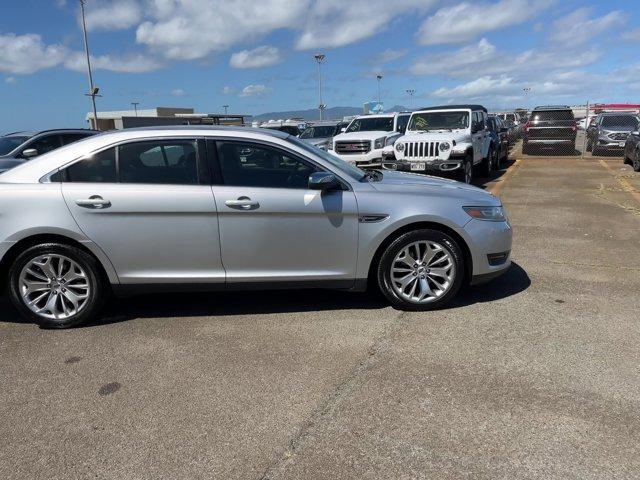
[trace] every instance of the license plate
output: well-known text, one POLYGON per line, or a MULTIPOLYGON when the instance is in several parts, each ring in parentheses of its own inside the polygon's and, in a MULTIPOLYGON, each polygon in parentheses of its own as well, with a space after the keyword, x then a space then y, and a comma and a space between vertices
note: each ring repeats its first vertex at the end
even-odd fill
POLYGON ((411 163, 410 167, 411 171, 421 171, 425 170, 426 166, 425 162, 414 162, 416 163, 411 163))

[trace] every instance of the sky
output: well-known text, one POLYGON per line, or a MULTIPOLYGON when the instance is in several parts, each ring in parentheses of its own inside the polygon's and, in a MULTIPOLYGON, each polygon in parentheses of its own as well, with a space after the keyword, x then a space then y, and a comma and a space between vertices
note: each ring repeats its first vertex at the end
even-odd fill
MULTIPOLYGON (((377 74, 381 74, 381 98, 384 104, 412 107, 466 102, 481 103, 494 110, 547 104, 582 104, 586 102, 640 102, 640 2, 636 0, 481 0, 473 1, 431 0, 85 0, 95 82, 103 96, 97 99, 98 110, 132 109, 131 102, 140 102, 139 109, 160 106, 191 107, 200 112, 217 113, 229 104, 229 113, 256 114, 273 111, 316 108, 318 100, 316 53, 323 53, 324 103, 328 106, 358 106, 377 98, 377 74), (412 98, 406 90, 416 90, 412 98)), ((0 31, 0 131, 84 126, 90 104, 78 0, 1 0, 0 31)))

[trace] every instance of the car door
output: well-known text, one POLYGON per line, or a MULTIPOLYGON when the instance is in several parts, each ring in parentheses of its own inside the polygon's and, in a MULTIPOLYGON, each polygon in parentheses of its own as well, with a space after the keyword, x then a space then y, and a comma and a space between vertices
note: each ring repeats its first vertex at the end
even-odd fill
POLYGON ((224 270, 221 264, 217 212, 203 151, 205 142, 185 138, 154 140, 137 140, 103 150, 68 167, 61 173, 64 198, 81 230, 104 251, 111 261, 122 284, 197 283, 224 283, 224 270))
POLYGON ((263 143, 224 140, 216 142, 214 194, 219 207, 219 220, 222 257, 228 284, 241 283, 285 282, 300 285, 310 282, 332 282, 333 286, 350 286, 354 281, 357 255, 358 214, 355 196, 345 182, 345 190, 321 191, 307 189, 310 173, 323 170, 318 164, 296 153, 278 146, 263 143))
POLYGON ((474 163, 480 163, 485 156, 484 151, 485 145, 486 131, 484 127, 484 123, 482 118, 479 112, 472 112, 472 140, 474 155, 474 163))

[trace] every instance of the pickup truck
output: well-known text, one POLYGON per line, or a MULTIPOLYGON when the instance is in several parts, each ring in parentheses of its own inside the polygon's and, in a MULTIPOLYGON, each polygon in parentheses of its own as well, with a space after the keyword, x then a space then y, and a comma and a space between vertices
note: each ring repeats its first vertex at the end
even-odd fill
POLYGON ((374 168, 382 166, 383 149, 394 144, 397 139, 404 133, 411 114, 407 113, 394 113, 358 116, 347 126, 344 132, 334 137, 332 149, 328 150, 330 153, 347 162, 362 168, 374 168))
POLYGON ((574 153, 577 129, 577 125, 572 110, 569 106, 540 106, 534 108, 527 123, 523 126, 523 145, 522 150, 523 154, 530 154, 537 148, 549 147, 567 153, 574 153))

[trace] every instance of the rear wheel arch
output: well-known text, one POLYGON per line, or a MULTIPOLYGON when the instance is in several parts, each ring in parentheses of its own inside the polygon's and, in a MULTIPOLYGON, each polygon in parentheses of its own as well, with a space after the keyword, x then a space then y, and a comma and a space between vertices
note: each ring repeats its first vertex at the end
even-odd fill
POLYGON ((455 240, 462 252, 465 266, 465 275, 464 279, 465 283, 470 281, 473 273, 473 261, 470 249, 462 236, 453 229, 441 223, 425 221, 427 222, 416 222, 405 225, 395 230, 391 233, 381 242, 373 256, 369 266, 368 277, 367 277, 369 285, 375 285, 378 267, 384 252, 392 242, 404 234, 413 231, 424 229, 429 229, 439 231, 446 234, 455 240))
POLYGON ((92 251, 79 241, 63 235, 57 234, 36 234, 22 239, 17 242, 9 249, 0 262, 0 291, 3 291, 7 285, 9 270, 17 258, 26 250, 34 246, 42 244, 50 244, 54 243, 67 245, 75 247, 83 251, 95 259, 100 268, 100 272, 104 281, 108 285, 112 283, 104 265, 100 258, 92 251))

